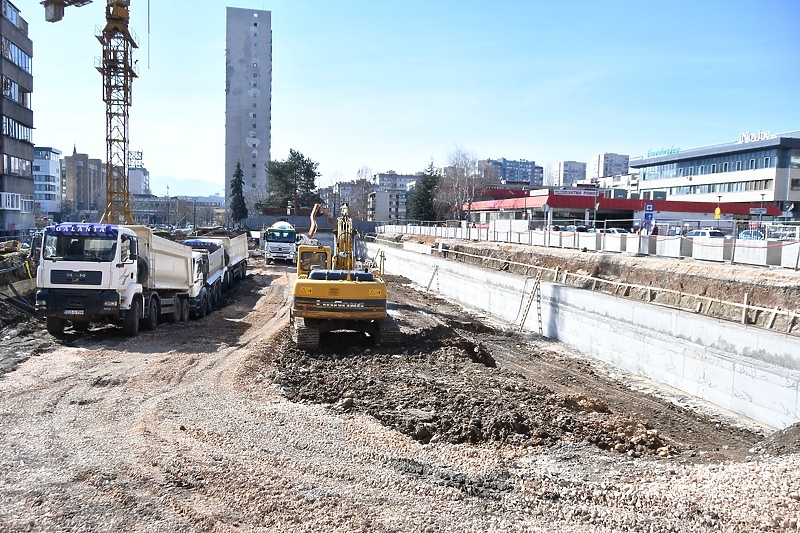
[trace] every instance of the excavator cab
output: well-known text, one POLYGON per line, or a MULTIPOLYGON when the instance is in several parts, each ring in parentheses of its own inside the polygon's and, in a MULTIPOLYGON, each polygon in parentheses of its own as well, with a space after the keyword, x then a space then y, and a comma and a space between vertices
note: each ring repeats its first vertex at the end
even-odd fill
POLYGON ((315 246, 301 245, 298 249, 297 274, 298 278, 307 278, 309 274, 312 270, 331 269, 331 251, 330 247, 322 246, 315 246))

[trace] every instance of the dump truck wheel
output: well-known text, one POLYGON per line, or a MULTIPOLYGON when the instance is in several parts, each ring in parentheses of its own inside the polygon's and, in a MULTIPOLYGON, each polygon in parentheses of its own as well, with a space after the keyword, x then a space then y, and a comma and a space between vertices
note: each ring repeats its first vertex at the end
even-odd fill
POLYGON ((132 303, 130 308, 127 312, 123 321, 123 331, 126 336, 133 337, 138 335, 139 327, 139 307, 140 305, 139 300, 134 300, 132 303))
POLYGON ((182 311, 181 303, 179 299, 175 299, 174 303, 174 307, 172 312, 166 315, 167 321, 172 324, 178 323, 181 318, 181 309, 182 311))
POLYGON ((157 326, 158 316, 158 305, 157 301, 153 297, 150 301, 148 308, 148 313, 147 317, 143 318, 139 328, 149 331, 155 330, 157 326))

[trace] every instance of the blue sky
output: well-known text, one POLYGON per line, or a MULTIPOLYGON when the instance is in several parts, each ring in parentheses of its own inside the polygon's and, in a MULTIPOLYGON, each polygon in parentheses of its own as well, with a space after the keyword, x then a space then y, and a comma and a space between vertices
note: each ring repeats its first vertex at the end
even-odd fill
MULTIPOLYGON (((273 38, 272 159, 284 160, 292 147, 320 164, 320 186, 356 178, 359 168, 415 174, 431 162, 441 167, 456 148, 483 158, 529 159, 543 166, 563 160, 587 161, 593 155, 607 151, 637 156, 665 147, 693 148, 738 140, 739 132, 769 130, 773 133, 800 130, 800 41, 800 0, 629 2, 566 1, 355 1, 293 0, 218 2, 150 1, 149 32, 146 0, 131 0, 132 27, 139 37, 138 62, 141 76, 134 82, 130 124, 130 149, 142 150, 155 194, 202 194, 224 191, 224 160, 225 6, 271 10, 273 38)), ((93 67, 101 49, 94 32, 104 23, 104 1, 66 10, 64 21, 54 24, 44 22, 43 7, 31 0, 16 0, 34 43, 34 143, 71 152, 74 144, 80 152, 105 159, 105 123, 100 74, 93 67)))

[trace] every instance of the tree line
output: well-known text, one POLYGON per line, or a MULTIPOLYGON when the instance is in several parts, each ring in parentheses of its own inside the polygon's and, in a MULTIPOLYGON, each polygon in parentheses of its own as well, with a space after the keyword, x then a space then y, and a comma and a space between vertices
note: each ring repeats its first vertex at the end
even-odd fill
MULTIPOLYGON (((435 221, 452 219, 467 220, 471 205, 479 191, 495 181, 490 167, 479 164, 475 155, 457 147, 448 157, 448 165, 443 169, 437 169, 432 159, 425 169, 417 173, 418 177, 415 187, 406 198, 407 219, 435 221)), ((282 161, 269 161, 265 166, 269 181, 269 189, 249 207, 245 199, 242 165, 238 161, 231 182, 230 215, 235 224, 248 217, 250 208, 259 213, 271 208, 280 208, 308 206, 322 202, 315 182, 320 175, 318 168, 319 164, 296 150, 290 149, 288 157, 282 161)), ((368 167, 361 167, 355 186, 362 182, 365 190, 369 188, 370 173, 368 167)), ((362 206, 352 206, 351 214, 364 217, 366 213, 366 200, 361 198, 362 206)), ((327 206, 334 209, 339 206, 327 206)))

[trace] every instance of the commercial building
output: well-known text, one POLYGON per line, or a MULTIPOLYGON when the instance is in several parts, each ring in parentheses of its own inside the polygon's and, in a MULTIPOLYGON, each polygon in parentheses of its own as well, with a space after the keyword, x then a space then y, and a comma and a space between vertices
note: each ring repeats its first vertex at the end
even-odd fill
POLYGON ((226 7, 226 93, 225 156, 225 198, 229 205, 230 185, 237 163, 241 163, 244 185, 243 191, 248 209, 252 212, 255 204, 268 194, 268 179, 265 166, 270 159, 271 133, 271 79, 272 69, 271 11, 226 7))
POLYGON ((634 160, 629 165, 639 174, 635 185, 642 198, 647 193, 661 192, 669 200, 705 202, 754 202, 774 204, 780 207, 786 217, 797 218, 800 213, 800 131, 778 134, 767 131, 741 132, 735 140, 727 143, 687 150, 675 148, 650 152, 649 156, 634 160))
POLYGON ((600 178, 627 174, 629 171, 629 156, 612 153, 605 153, 594 156, 591 160, 592 166, 590 180, 596 180, 600 178))
POLYGON ((60 216, 62 200, 62 195, 66 193, 62 183, 61 166, 60 161, 61 151, 51 147, 35 147, 34 152, 33 168, 35 209, 37 217, 46 218, 53 221, 61 221, 60 216))
POLYGON ((559 186, 572 186, 575 184, 586 180, 586 176, 587 164, 585 163, 574 161, 563 161, 558 163, 555 176, 554 177, 555 183, 552 185, 559 186))
POLYGON ((0 234, 10 234, 34 227, 34 182, 32 171, 34 152, 31 135, 33 124, 33 115, 30 96, 33 89, 32 65, 33 45, 28 35, 28 23, 20 16, 20 12, 9 0, 3 0, 0 16, 0 34, 2 41, 2 53, 0 57, 0 76, 2 80, 3 98, 0 98, 0 115, 2 119, 2 140, 0 144, 0 157, 2 161, 0 168, 0 234))

